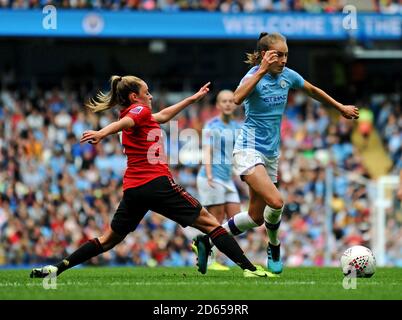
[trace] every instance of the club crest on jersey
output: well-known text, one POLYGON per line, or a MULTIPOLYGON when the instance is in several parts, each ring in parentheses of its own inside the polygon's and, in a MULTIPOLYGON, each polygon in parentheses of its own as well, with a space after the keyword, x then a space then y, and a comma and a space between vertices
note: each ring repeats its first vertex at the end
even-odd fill
POLYGON ((281 88, 286 88, 287 84, 285 80, 281 80, 280 83, 281 88))
POLYGON ((142 106, 138 106, 129 111, 130 113, 135 114, 139 114, 143 109, 143 107, 142 106))

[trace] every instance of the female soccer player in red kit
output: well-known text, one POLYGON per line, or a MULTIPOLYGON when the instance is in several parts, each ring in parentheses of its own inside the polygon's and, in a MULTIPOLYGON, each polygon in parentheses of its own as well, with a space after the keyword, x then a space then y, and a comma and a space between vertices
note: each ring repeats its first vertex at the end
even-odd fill
MULTIPOLYGON (((171 219, 185 227, 192 226, 207 234, 218 249, 224 253, 244 270, 244 277, 266 277, 270 275, 260 267, 256 268, 246 257, 237 243, 208 211, 201 206, 199 202, 174 181, 167 165, 166 158, 161 142, 162 134, 159 124, 167 122, 186 107, 204 97, 209 91, 209 82, 205 85, 195 94, 173 105, 153 114, 151 108, 152 97, 145 82, 139 78, 132 76, 111 76, 111 91, 107 94, 99 93, 96 100, 91 99, 86 105, 94 112, 101 112, 117 105, 121 106, 120 119, 110 124, 98 131, 88 131, 84 132, 80 141, 96 144, 109 135, 122 131, 122 142, 127 159, 127 167, 123 180, 123 197, 113 217, 110 230, 100 237, 90 240, 57 264, 33 269, 30 276, 42 278, 52 274, 58 275, 62 272, 91 258, 111 249, 125 238, 128 233, 134 231, 146 213, 150 210, 157 212, 171 219)), ((205 254, 205 249, 202 242, 196 243, 199 254, 205 254)), ((199 264, 199 272, 206 273, 206 266, 199 264)))

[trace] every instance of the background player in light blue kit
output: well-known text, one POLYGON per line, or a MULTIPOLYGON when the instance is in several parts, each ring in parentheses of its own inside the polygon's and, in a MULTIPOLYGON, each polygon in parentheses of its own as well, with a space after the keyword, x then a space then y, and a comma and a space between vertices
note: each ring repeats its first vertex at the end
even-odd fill
MULTIPOLYGON (((201 204, 205 206, 217 219, 222 224, 227 219, 233 217, 236 213, 240 212, 240 200, 238 192, 232 179, 233 173, 232 162, 233 164, 232 155, 236 134, 240 129, 240 124, 233 119, 233 114, 237 106, 235 105, 233 92, 229 90, 223 90, 218 93, 216 100, 216 106, 220 113, 219 115, 209 120, 203 128, 203 148, 204 160, 197 177, 197 186, 201 204)), ((217 262, 214 254, 208 268, 212 270, 229 270, 229 268, 217 262)))
MULTIPOLYGON (((249 185, 250 201, 248 212, 242 212, 237 214, 227 222, 224 226, 231 234, 236 235, 265 223, 269 240, 267 251, 268 256, 267 265, 268 270, 277 274, 282 273, 283 267, 280 257, 280 242, 278 238, 278 231, 284 206, 284 202, 281 195, 276 186, 277 178, 280 143, 280 130, 282 117, 287 103, 288 90, 292 88, 301 89, 308 95, 326 105, 336 108, 346 119, 357 119, 359 115, 358 108, 352 105, 343 105, 321 90, 302 78, 297 72, 285 67, 288 56, 288 49, 285 37, 278 33, 269 34, 263 31, 260 35, 257 45, 257 51, 248 55, 247 63, 253 66, 243 78, 234 94, 234 102, 239 105, 244 103, 246 120, 236 141, 233 154, 234 166, 234 171, 249 185)), ((205 246, 209 249, 210 243, 203 237, 205 246)))

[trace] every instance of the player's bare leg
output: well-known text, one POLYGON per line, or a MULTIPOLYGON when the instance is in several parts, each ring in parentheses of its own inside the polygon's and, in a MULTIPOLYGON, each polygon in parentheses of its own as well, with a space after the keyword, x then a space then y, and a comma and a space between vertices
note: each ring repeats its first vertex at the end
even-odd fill
POLYGON ((258 165, 252 174, 244 176, 244 179, 250 187, 250 203, 249 214, 253 221, 260 225, 260 224, 265 223, 265 225, 269 239, 267 250, 267 266, 268 270, 276 274, 283 272, 283 265, 280 256, 280 242, 278 238, 278 232, 281 220, 281 216, 284 205, 282 198, 277 188, 268 175, 265 169, 262 165, 258 165))

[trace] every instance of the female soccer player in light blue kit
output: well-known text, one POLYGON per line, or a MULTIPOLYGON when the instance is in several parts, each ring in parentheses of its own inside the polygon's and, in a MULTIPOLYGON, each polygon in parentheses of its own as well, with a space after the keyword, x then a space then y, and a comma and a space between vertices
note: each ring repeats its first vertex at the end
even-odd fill
MULTIPOLYGON (((205 125, 203 129, 203 148, 204 160, 197 177, 197 187, 201 204, 205 206, 211 214, 213 214, 221 224, 227 219, 233 217, 236 213, 240 212, 240 197, 233 181, 232 156, 233 148, 237 134, 240 129, 240 124, 233 119, 233 114, 237 106, 235 105, 233 92, 229 90, 223 90, 218 93, 216 100, 216 106, 219 111, 219 115, 209 120, 205 125)), ((229 270, 229 268, 219 263, 213 255, 208 268, 211 270, 229 270)))
MULTIPOLYGON (((288 49, 285 37, 278 33, 269 34, 264 32, 260 34, 257 46, 257 51, 252 54, 248 54, 248 63, 253 66, 243 78, 234 94, 234 102, 239 105, 244 103, 246 119, 235 144, 233 156, 235 173, 239 175, 248 184, 250 193, 250 202, 248 212, 241 212, 229 220, 224 226, 231 234, 236 235, 261 225, 265 222, 269 240, 267 251, 268 256, 267 267, 270 272, 277 274, 282 273, 283 267, 280 257, 280 242, 278 238, 278 230, 284 205, 282 197, 276 186, 280 145, 280 133, 281 121, 287 102, 288 91, 292 88, 301 89, 308 95, 326 105, 336 108, 346 119, 357 119, 359 115, 358 108, 352 105, 343 105, 318 88, 303 79, 297 72, 285 67, 288 55, 288 49)), ((208 252, 210 244, 202 238, 208 252)), ((203 263, 203 259, 209 259, 199 255, 198 259, 203 263)), ((201 239, 197 239, 199 243, 201 239)))

